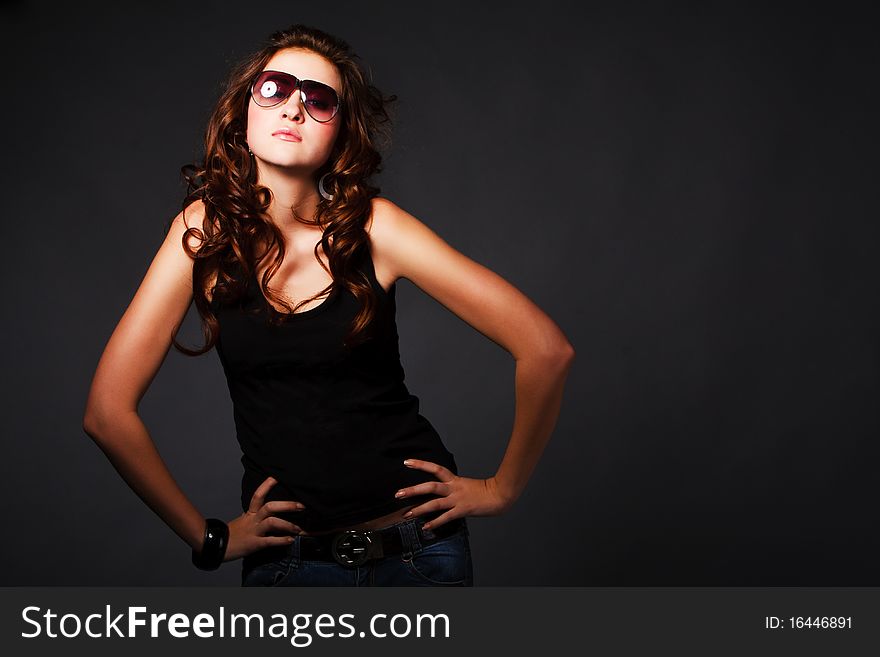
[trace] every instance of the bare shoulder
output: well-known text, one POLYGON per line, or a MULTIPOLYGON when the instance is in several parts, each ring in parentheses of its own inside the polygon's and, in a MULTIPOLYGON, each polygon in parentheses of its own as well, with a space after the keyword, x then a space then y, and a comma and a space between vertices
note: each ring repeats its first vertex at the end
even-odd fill
MULTIPOLYGON (((372 198, 371 216, 366 228, 370 237, 378 279, 383 281, 379 273, 380 268, 389 284, 400 278, 406 278, 418 285, 419 268, 412 265, 423 265, 440 251, 448 255, 453 255, 458 253, 433 230, 421 220, 389 199, 382 197, 372 198)), ((433 267, 442 269, 457 264, 444 259, 438 260, 430 260, 433 267)))
POLYGON ((198 249, 200 245, 200 241, 198 235, 203 232, 206 216, 206 211, 204 203, 200 200, 196 200, 190 204, 174 217, 170 224, 167 237, 170 238, 175 238, 182 244, 183 235, 190 229, 196 229, 189 233, 188 240, 189 246, 194 249, 198 249))
POLYGON ((389 289, 401 275, 395 265, 393 254, 399 233, 396 226, 401 220, 402 209, 385 197, 374 197, 371 201, 371 212, 367 222, 366 229, 370 239, 373 262, 377 280, 385 290, 389 289))
MULTIPOLYGON (((178 247, 180 255, 184 255, 190 260, 189 267, 181 268, 191 283, 192 268, 191 268, 192 260, 183 248, 183 239, 186 234, 187 245, 196 252, 202 244, 201 238, 204 234, 205 224, 207 215, 204 203, 200 200, 196 200, 175 216, 170 225, 166 237, 169 246, 174 245, 178 247)), ((210 302, 213 285, 216 280, 216 273, 214 273, 207 285, 206 294, 210 302)), ((185 262, 181 259, 181 263, 185 262)))
POLYGON ((425 245, 432 242, 434 246, 442 245, 451 249, 437 234, 418 218, 386 197, 374 197, 371 201, 371 214, 366 227, 371 242, 374 265, 378 281, 387 289, 399 278, 413 280, 411 264, 414 257, 418 259, 424 252, 425 245))
POLYGON ((404 277, 463 320, 517 357, 537 349, 555 354, 567 351, 567 341, 553 321, 533 302, 512 284, 493 271, 460 252, 414 215, 387 199, 375 197, 372 208, 372 219, 369 230, 378 278, 381 282, 379 266, 386 281, 404 277))

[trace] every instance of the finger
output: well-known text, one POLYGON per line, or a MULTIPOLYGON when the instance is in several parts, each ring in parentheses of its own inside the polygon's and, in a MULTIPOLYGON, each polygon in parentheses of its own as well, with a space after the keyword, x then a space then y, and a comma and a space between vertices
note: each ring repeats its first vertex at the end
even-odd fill
POLYGON ((413 508, 403 516, 408 519, 421 516, 436 511, 452 508, 447 498, 439 498, 425 503, 413 508))
POLYGON ((261 511, 266 512, 264 517, 275 513, 297 511, 305 509, 305 507, 302 503, 294 501, 271 501, 266 503, 262 506, 261 511))
POLYGON ((290 536, 282 536, 278 537, 274 536, 264 536, 260 542, 262 547, 276 546, 283 545, 288 545, 294 541, 296 537, 290 536))
POLYGON ((451 481, 455 476, 450 470, 438 464, 432 462, 416 459, 408 459, 403 462, 408 467, 423 470, 435 475, 440 480, 444 482, 451 481))
POLYGON ((277 480, 270 476, 256 489, 252 497, 248 510, 251 513, 256 513, 263 504, 266 495, 273 485, 274 486, 277 480))
POLYGON ((274 516, 270 516, 261 523, 263 529, 266 530, 271 529, 280 530, 294 534, 298 534, 302 533, 302 529, 297 525, 293 523, 274 516))
POLYGON ((424 482, 420 484, 399 490, 394 497, 400 498, 423 494, 436 494, 446 496, 451 492, 447 484, 443 482, 434 481, 432 482, 424 482))
POLYGON ((434 519, 423 524, 423 529, 427 529, 434 530, 450 521, 460 517, 460 515, 456 513, 451 509, 434 519))

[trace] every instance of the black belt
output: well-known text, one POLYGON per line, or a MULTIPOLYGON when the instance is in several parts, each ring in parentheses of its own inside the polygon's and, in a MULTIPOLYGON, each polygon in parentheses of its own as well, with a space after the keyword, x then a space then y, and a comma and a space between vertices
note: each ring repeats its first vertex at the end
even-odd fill
MULTIPOLYGON (((398 525, 376 530, 347 530, 342 532, 312 536, 300 535, 300 558, 308 560, 335 561, 346 567, 357 567, 372 559, 403 553, 406 548, 398 525)), ((443 524, 435 529, 431 529, 427 536, 422 529, 422 523, 415 524, 420 545, 425 546, 432 544, 457 532, 462 527, 462 520, 458 518, 443 524)))

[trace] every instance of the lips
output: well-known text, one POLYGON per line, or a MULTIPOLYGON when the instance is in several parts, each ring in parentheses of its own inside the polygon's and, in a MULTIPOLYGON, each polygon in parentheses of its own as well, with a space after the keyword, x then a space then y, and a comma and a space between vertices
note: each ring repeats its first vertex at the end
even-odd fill
POLYGON ((287 130, 274 131, 273 136, 274 136, 285 141, 301 142, 302 138, 297 134, 287 130))

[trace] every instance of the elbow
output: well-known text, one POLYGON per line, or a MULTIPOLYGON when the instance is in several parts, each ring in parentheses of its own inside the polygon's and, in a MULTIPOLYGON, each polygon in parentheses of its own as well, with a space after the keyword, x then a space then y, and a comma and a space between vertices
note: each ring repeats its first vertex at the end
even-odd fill
POLYGON ((567 341, 561 345, 554 356, 554 360, 565 373, 568 373, 575 358, 575 351, 572 345, 567 341))
POLYGON ((119 407, 115 405, 111 407, 106 404, 99 404, 95 402, 90 402, 86 407, 82 420, 82 427, 84 432, 94 441, 100 446, 104 446, 108 439, 113 427, 119 425, 122 413, 125 413, 119 407))
POLYGON ((82 424, 83 431, 91 438, 98 443, 101 430, 101 422, 99 414, 94 410, 88 407, 83 415, 82 424))
POLYGON ((567 370, 571 365, 575 357, 575 351, 572 345, 566 340, 562 340, 551 344, 542 345, 541 348, 530 350, 531 357, 541 361, 546 365, 556 368, 567 370))
POLYGON ((547 329, 541 336, 538 349, 544 359, 554 365, 567 369, 575 359, 575 351, 573 346, 564 333, 558 326, 554 325, 547 329))
POLYGON ((559 358, 564 364, 569 365, 574 361, 575 357, 575 351, 573 345, 567 341, 559 347, 559 358))
POLYGON ((510 351, 516 361, 529 360, 539 361, 548 366, 556 366, 567 369, 575 359, 575 349, 563 334, 559 332, 554 336, 545 335, 539 336, 533 341, 525 342, 510 351))
POLYGON ((106 422, 102 419, 106 414, 107 400, 107 396, 99 392, 93 384, 89 391, 84 410, 82 420, 82 427, 84 432, 91 438, 97 442, 101 432, 101 427, 106 422))
POLYGON ((575 351, 573 346, 561 330, 557 330, 554 335, 548 336, 541 350, 547 359, 564 366, 570 365, 573 361, 575 357, 575 351))

